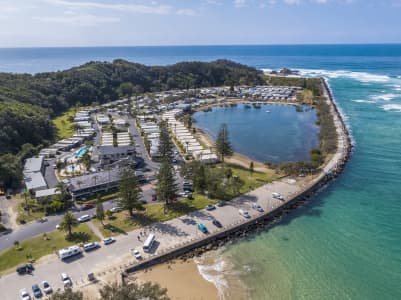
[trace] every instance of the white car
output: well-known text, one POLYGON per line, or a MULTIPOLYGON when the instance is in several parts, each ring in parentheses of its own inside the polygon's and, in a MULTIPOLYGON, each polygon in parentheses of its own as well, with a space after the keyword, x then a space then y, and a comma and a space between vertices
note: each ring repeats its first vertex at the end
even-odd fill
POLYGON ((258 212, 262 212, 260 213, 264 212, 263 208, 258 204, 256 203, 252 203, 252 208, 258 211, 258 212))
POLYGON ((60 229, 60 224, 57 224, 56 227, 56 229, 60 229))
POLYGON ((61 273, 61 279, 63 283, 64 287, 64 288, 68 288, 72 286, 72 282, 68 275, 66 274, 68 273, 61 273))
POLYGON ((51 294, 53 292, 52 288, 47 281, 42 281, 42 286, 43 290, 45 293, 46 294, 51 294))
POLYGON ((280 200, 284 200, 284 198, 281 194, 277 192, 273 192, 272 195, 272 197, 280 200))
POLYGON ((114 213, 121 211, 121 208, 119 207, 113 207, 109 210, 114 213))
POLYGON ((79 220, 77 221, 81 222, 85 222, 91 220, 91 219, 90 215, 83 215, 77 219, 79 220))
POLYGON ((25 290, 21 290, 20 295, 21 300, 31 300, 31 297, 28 292, 24 289, 25 290))
POLYGON ((92 243, 88 243, 83 246, 84 251, 88 252, 89 251, 97 248, 101 246, 96 242, 90 242, 92 243))
POLYGON ((103 240, 104 245, 108 245, 113 243, 114 241, 115 243, 115 239, 113 237, 109 237, 104 239, 103 240))
POLYGON ((250 213, 249 215, 248 211, 241 209, 239 209, 239 214, 243 216, 245 218, 250 218, 250 213))
POLYGON ((131 252, 134 257, 138 260, 140 260, 142 257, 141 252, 140 254, 139 250, 135 249, 132 249, 131 252))

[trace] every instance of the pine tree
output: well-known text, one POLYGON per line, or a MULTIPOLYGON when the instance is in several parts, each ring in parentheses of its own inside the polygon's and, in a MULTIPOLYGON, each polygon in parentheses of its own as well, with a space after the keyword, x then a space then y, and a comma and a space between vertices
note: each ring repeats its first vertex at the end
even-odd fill
POLYGON ((229 134, 227 126, 224 122, 219 131, 215 144, 216 151, 218 155, 219 155, 222 162, 224 163, 224 158, 227 157, 231 156, 233 153, 232 147, 229 138, 229 134))
POLYGON ((119 196, 118 205, 123 209, 128 211, 131 217, 133 216, 133 210, 138 209, 142 207, 140 200, 142 191, 139 185, 138 180, 133 169, 129 167, 125 167, 121 172, 119 186, 119 196))
POLYGON ((105 214, 103 204, 101 201, 101 198, 102 197, 98 196, 96 208, 96 217, 101 223, 103 226, 103 221, 105 218, 105 214))
POLYGON ((163 159, 170 158, 172 151, 173 146, 171 140, 169 131, 167 121, 161 121, 159 125, 160 129, 159 145, 158 150, 160 154, 160 155, 163 159))
POLYGON ((207 187, 206 175, 206 171, 204 166, 205 165, 201 164, 200 165, 196 170, 196 172, 193 177, 193 182, 195 190, 200 191, 202 194, 207 187))
POLYGON ((171 163, 169 159, 164 159, 160 167, 157 179, 156 193, 158 198, 165 203, 165 208, 175 196, 178 189, 175 180, 174 170, 171 163))

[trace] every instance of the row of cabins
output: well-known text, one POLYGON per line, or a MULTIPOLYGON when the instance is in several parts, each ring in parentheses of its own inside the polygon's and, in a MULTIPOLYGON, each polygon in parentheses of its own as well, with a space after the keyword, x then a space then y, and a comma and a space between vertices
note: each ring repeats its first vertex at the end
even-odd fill
POLYGON ((149 155, 153 158, 161 157, 160 156, 159 150, 160 138, 160 129, 157 123, 156 122, 146 118, 141 118, 137 120, 141 131, 141 134, 143 134, 145 139, 149 142, 149 155))
POLYGON ((182 146, 184 148, 187 155, 192 155, 195 159, 205 163, 216 163, 218 160, 218 156, 209 149, 206 149, 196 140, 192 134, 180 121, 176 120, 176 117, 182 113, 182 110, 178 109, 169 111, 163 114, 162 118, 168 122, 170 130, 175 137, 175 138, 182 146))

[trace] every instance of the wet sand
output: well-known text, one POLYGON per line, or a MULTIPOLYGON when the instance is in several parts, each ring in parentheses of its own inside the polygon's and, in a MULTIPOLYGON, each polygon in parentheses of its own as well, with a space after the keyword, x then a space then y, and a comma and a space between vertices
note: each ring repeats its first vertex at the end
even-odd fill
POLYGON ((168 296, 174 300, 219 300, 217 289, 214 284, 205 280, 199 272, 197 266, 193 260, 185 262, 175 260, 169 263, 159 265, 143 271, 133 274, 139 282, 151 281, 155 282, 168 289, 168 296))

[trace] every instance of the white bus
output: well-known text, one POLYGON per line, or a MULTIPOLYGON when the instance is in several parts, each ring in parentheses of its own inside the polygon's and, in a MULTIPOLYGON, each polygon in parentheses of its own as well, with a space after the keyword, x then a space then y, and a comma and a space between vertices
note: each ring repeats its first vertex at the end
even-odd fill
POLYGON ((75 245, 76 246, 71 246, 67 248, 62 249, 58 251, 58 255, 61 260, 68 258, 72 256, 77 255, 81 253, 81 251, 80 247, 75 245))
POLYGON ((154 234, 150 234, 145 241, 145 243, 143 245, 143 250, 146 252, 150 252, 151 249, 155 241, 155 236, 154 234))

